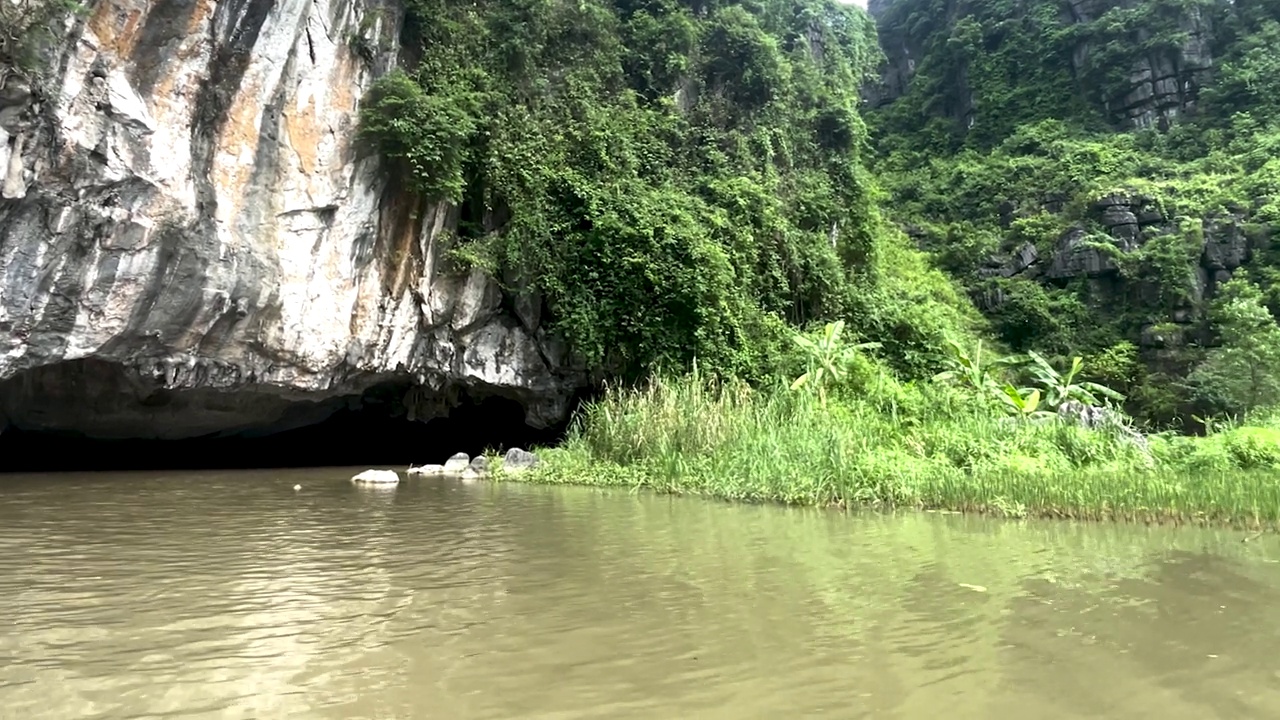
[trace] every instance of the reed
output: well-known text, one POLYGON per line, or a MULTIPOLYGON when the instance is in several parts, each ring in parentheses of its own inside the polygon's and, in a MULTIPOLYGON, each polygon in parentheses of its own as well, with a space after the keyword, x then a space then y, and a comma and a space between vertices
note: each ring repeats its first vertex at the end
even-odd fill
POLYGON ((1280 521, 1280 428, 1246 425, 1226 428, 1206 438, 1134 435, 1130 429, 1088 429, 1057 419, 1011 417, 982 399, 936 383, 915 387, 883 376, 831 394, 824 403, 809 393, 788 392, 785 386, 754 389, 739 383, 718 383, 694 376, 656 380, 641 388, 614 390, 583 410, 562 446, 543 451, 546 461, 539 471, 523 476, 529 481, 620 486, 745 501, 771 501, 791 504, 941 509, 1002 515, 1270 526, 1280 521))

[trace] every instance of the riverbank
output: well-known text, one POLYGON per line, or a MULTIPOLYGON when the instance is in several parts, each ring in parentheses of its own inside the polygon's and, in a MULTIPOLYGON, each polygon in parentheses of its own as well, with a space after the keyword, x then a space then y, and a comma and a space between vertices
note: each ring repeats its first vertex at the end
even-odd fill
POLYGON ((523 481, 637 488, 742 501, 853 507, 938 509, 999 515, 1219 524, 1270 528, 1280 524, 1280 424, 1261 417, 1256 425, 1229 427, 1203 438, 1136 434, 1127 427, 1087 428, 1054 417, 1012 418, 981 399, 940 384, 901 384, 885 376, 856 393, 834 394, 824 403, 811 394, 710 383, 691 377, 654 383, 642 390, 615 390, 585 410, 561 447, 539 451, 545 462, 537 471, 520 476, 523 481))

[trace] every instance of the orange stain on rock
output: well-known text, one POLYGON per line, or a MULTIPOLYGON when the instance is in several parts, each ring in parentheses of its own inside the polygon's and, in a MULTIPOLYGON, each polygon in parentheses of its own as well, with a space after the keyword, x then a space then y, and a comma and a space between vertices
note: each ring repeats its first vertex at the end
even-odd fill
POLYGON ((243 82, 238 88, 216 143, 214 171, 214 184, 218 191, 220 205, 225 202, 232 218, 238 213, 245 190, 253 171, 258 137, 258 120, 262 109, 258 102, 259 93, 258 78, 247 73, 243 82))
POLYGON ((96 5, 87 22, 88 27, 100 43, 100 49, 121 58, 130 56, 137 41, 138 32, 143 13, 140 8, 123 5, 113 2, 103 2, 96 5))
POLYGON ((284 115, 283 122, 289 146, 297 157, 299 171, 306 176, 312 174, 317 166, 317 157, 321 135, 314 101, 308 101, 306 105, 284 115))

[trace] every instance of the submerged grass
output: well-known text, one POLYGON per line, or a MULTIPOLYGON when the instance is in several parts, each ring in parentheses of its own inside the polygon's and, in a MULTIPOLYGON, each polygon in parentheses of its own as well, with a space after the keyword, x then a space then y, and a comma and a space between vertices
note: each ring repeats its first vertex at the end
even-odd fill
POLYGON ((562 446, 545 451, 543 468, 521 477, 527 481, 629 487, 746 501, 772 501, 793 504, 939 509, 1002 515, 1227 524, 1252 527, 1275 526, 1280 519, 1280 429, 1273 425, 1232 427, 1206 438, 1137 435, 1124 428, 1087 429, 1055 418, 1034 420, 1009 417, 982 400, 946 386, 902 384, 881 373, 831 395, 825 406, 808 394, 710 382, 694 377, 656 381, 641 389, 615 390, 585 409, 562 446))

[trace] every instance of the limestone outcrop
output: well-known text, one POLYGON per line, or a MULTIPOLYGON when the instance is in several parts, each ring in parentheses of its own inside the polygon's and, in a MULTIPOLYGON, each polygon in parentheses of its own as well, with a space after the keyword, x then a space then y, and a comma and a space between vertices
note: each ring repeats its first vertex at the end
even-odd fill
POLYGON ((396 182, 357 136, 360 100, 372 81, 396 64, 404 10, 393 0, 90 0, 85 14, 67 19, 65 41, 46 52, 50 72, 40 88, 11 75, 0 91, 0 428, 72 431, 98 437, 178 437, 282 429, 318 421, 377 385, 401 384, 410 416, 420 420, 446 413, 462 391, 471 396, 500 395, 522 402, 529 424, 543 428, 564 419, 571 394, 586 381, 561 344, 540 325, 539 299, 517 293, 480 270, 466 271, 450 262, 446 241, 459 218, 456 208, 417 197, 396 182))
MULTIPOLYGON (((482 454, 470 459, 466 453, 456 453, 443 464, 431 464, 409 467, 406 472, 409 477, 443 477, 467 480, 473 480, 489 477, 491 469, 487 457, 482 454)), ((534 453, 518 448, 511 448, 504 454, 500 467, 503 474, 516 474, 536 468, 540 465, 540 459, 534 453)))
MULTIPOLYGON (((1058 4, 1058 22, 1066 30, 1083 31, 1063 34, 1071 39, 1064 51, 1082 94, 1090 96, 1101 91, 1100 109, 1120 126, 1140 128, 1163 127, 1196 106, 1200 90, 1210 82, 1215 62, 1212 51, 1214 24, 1207 4, 1186 4, 1172 20, 1163 13, 1153 25, 1128 28, 1115 35, 1110 22, 1096 23, 1107 15, 1113 21, 1143 4, 1143 0, 1068 0, 1058 4), (1097 79, 1110 76, 1117 70, 1123 79, 1114 86, 1101 87, 1097 79), (1106 46, 1129 48, 1118 67, 1115 52, 1103 52, 1106 46), (1170 21, 1176 26, 1169 42, 1155 42, 1157 33, 1167 32, 1170 21)), ((893 25, 880 24, 880 40, 886 58, 879 81, 866 88, 864 94, 872 106, 887 104, 904 95, 932 45, 951 42, 958 23, 979 13, 979 4, 968 0, 947 0, 940 12, 931 5, 930 17, 895 18, 893 25)), ((953 57, 944 91, 946 109, 953 119, 971 128, 975 119, 975 101, 968 63, 953 57)), ((880 20, 904 0, 870 0, 867 11, 880 20)), ((1011 12, 1010 24, 1016 28, 1018 16, 1031 11, 1027 5, 1011 12)), ((1002 27, 993 36, 1011 32, 1002 27)))

